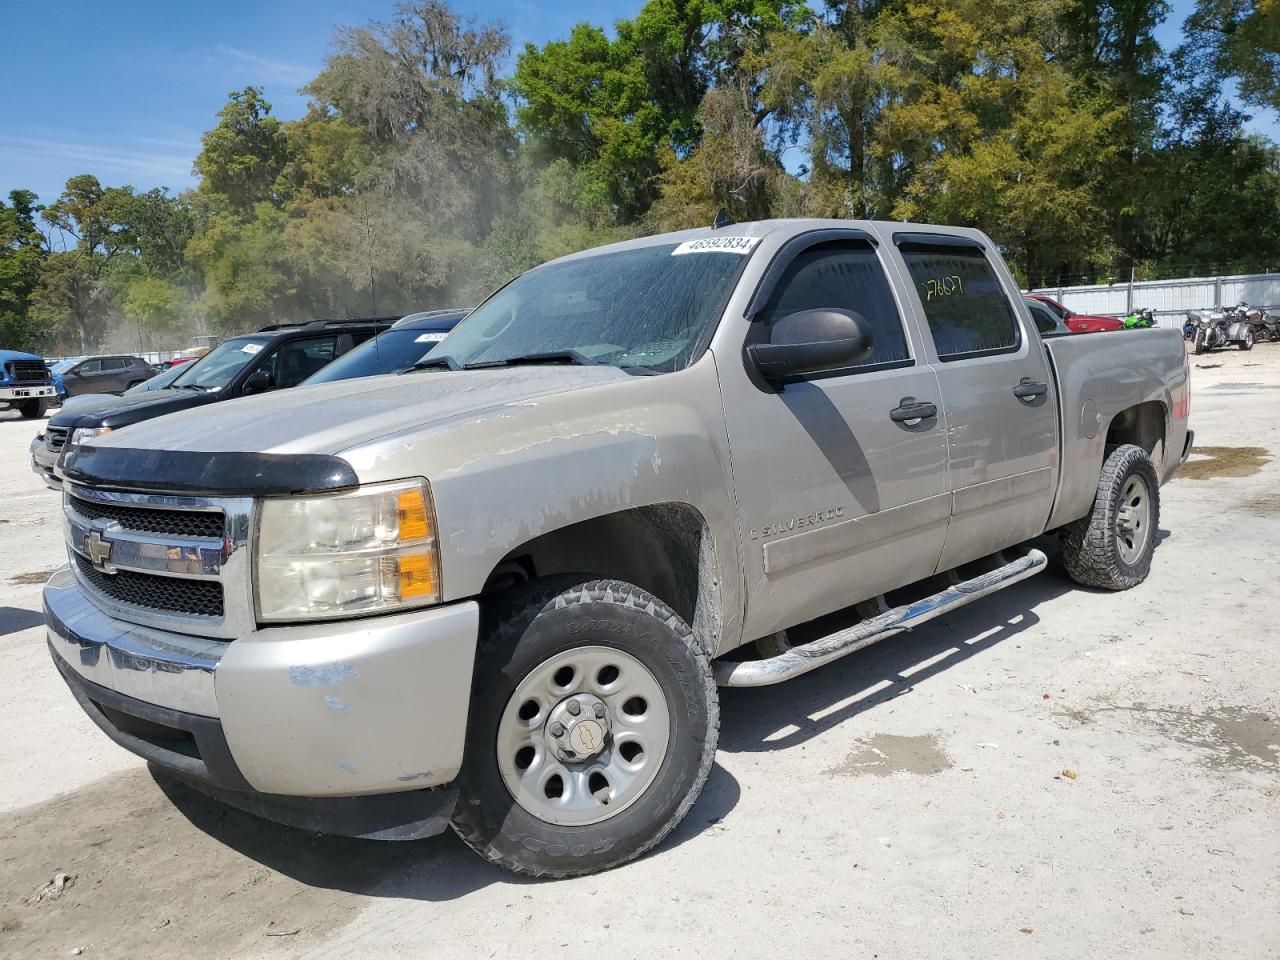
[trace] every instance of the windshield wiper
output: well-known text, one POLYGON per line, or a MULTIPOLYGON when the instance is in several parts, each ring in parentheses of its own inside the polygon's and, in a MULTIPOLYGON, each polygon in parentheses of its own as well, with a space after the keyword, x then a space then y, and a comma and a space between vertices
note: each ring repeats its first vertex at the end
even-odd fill
POLYGON ((528 354, 499 359, 470 362, 462 365, 462 369, 479 369, 495 367, 565 363, 584 366, 598 365, 596 361, 573 349, 528 354))

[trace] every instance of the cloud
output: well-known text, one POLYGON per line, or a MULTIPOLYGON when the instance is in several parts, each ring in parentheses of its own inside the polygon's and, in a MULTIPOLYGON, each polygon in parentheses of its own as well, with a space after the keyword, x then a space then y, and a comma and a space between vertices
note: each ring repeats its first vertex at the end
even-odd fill
MULTIPOLYGON (((3 164, 23 162, 27 166, 33 160, 45 165, 74 166, 95 172, 113 172, 121 176, 103 178, 112 181, 134 178, 147 183, 165 183, 177 188, 193 183, 192 162, 198 147, 198 141, 189 145, 189 152, 182 153, 128 149, 117 142, 101 146, 58 139, 0 134, 0 158, 11 158, 3 164)), ((186 145, 176 141, 164 141, 165 145, 175 146, 186 145)), ((124 137, 120 139, 146 142, 144 138, 124 137)))
POLYGON ((217 47, 215 59, 222 61, 234 61, 240 69, 251 68, 254 72, 254 78, 260 82, 275 82, 298 87, 303 86, 315 77, 318 71, 313 67, 267 58, 252 52, 219 44, 217 47))

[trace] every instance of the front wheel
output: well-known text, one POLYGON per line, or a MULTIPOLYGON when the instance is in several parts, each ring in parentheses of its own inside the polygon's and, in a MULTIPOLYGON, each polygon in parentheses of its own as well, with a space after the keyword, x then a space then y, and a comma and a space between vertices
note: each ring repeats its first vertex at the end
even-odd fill
POLYGON ((19 411, 22 418, 27 419, 38 419, 44 417, 47 411, 48 403, 48 398, 38 398, 25 401, 17 405, 19 411))
POLYGON ((1239 349, 1243 351, 1251 350, 1254 344, 1254 334, 1250 331, 1246 331, 1244 338, 1239 343, 1239 349))
POLYGON ((1194 354, 1199 355, 1204 353, 1206 349, 1206 338, 1203 331, 1197 331, 1194 337, 1193 344, 1194 354))
POLYGON ((1082 585, 1111 590, 1128 589, 1142 582, 1149 574, 1159 521, 1159 485, 1155 468, 1148 453, 1137 445, 1126 444, 1117 447, 1107 456, 1100 474, 1093 507, 1088 515, 1060 529, 1061 554, 1069 576, 1082 585))
POLYGON ((466 757, 457 782, 461 797, 452 822, 457 835, 486 859, 516 873, 534 877, 563 878, 605 870, 634 859, 656 845, 683 819, 702 789, 713 761, 718 734, 718 701, 709 658, 683 620, 658 599, 638 587, 618 580, 556 579, 522 587, 491 620, 482 641, 473 691, 466 757))

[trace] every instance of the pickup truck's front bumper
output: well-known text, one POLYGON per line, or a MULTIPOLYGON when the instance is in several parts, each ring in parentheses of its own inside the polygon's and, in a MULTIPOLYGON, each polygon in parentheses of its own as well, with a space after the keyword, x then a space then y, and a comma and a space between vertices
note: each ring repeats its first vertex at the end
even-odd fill
POLYGON ((51 384, 43 385, 20 386, 9 384, 0 387, 0 409, 25 402, 34 399, 55 397, 57 393, 56 388, 51 384))
POLYGON ((448 785, 461 765, 479 616, 478 605, 468 602, 410 613, 337 623, 265 628, 228 642, 166 632, 116 620, 99 610, 82 590, 69 567, 52 577, 43 593, 49 645, 57 667, 87 714, 117 743, 220 800, 265 817, 324 832, 389 839, 408 839, 437 833, 447 825, 455 798, 448 785))

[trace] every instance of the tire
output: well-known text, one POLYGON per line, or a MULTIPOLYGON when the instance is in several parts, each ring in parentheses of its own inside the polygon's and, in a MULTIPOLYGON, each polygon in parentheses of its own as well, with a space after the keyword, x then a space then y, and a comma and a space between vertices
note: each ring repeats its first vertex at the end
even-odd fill
POLYGON ((1238 343, 1240 351, 1246 351, 1251 350, 1254 345, 1254 336, 1252 331, 1246 331, 1245 338, 1238 343))
POLYGON ((1200 355, 1204 353, 1206 349, 1205 342, 1206 339, 1202 332, 1198 331, 1194 336, 1193 345, 1194 352, 1196 355, 1200 355))
POLYGON ((616 580, 593 580, 581 576, 537 581, 513 590, 494 616, 486 612, 473 689, 465 758, 456 783, 460 794, 452 825, 460 838, 488 861, 520 875, 539 878, 565 878, 606 870, 637 858, 660 842, 683 819, 702 790, 714 759, 719 727, 718 699, 709 659, 685 622, 664 603, 636 586, 616 580), (596 730, 600 753, 580 764, 556 755, 579 731, 557 740, 552 732, 591 716, 591 710, 562 712, 574 698, 593 696, 599 690, 608 731, 596 730), (624 756, 629 736, 642 746, 634 761, 642 770, 626 786, 624 756), (637 734, 626 727, 628 706, 638 699, 646 708, 637 734), (608 774, 601 801, 592 769, 608 774), (565 666, 573 666, 572 678, 558 688, 565 666), (611 660, 615 665, 612 681, 600 682, 611 660), (552 797, 550 786, 558 779, 563 792, 552 797), (619 688, 617 696, 603 692, 611 683, 619 688), (638 684, 647 699, 633 696, 638 684))
POLYGON ((1159 522, 1159 487, 1156 470, 1148 454, 1138 446, 1127 444, 1112 449, 1103 464, 1092 509, 1088 515, 1060 529, 1061 552, 1068 575, 1080 585, 1110 590, 1129 589, 1144 581, 1149 574, 1159 522), (1134 491, 1142 504, 1136 508, 1134 491), (1142 538, 1133 526, 1136 521, 1142 538))
POLYGON ((44 417, 47 411, 48 405, 48 398, 36 398, 19 403, 17 407, 22 418, 27 419, 38 419, 44 417))

